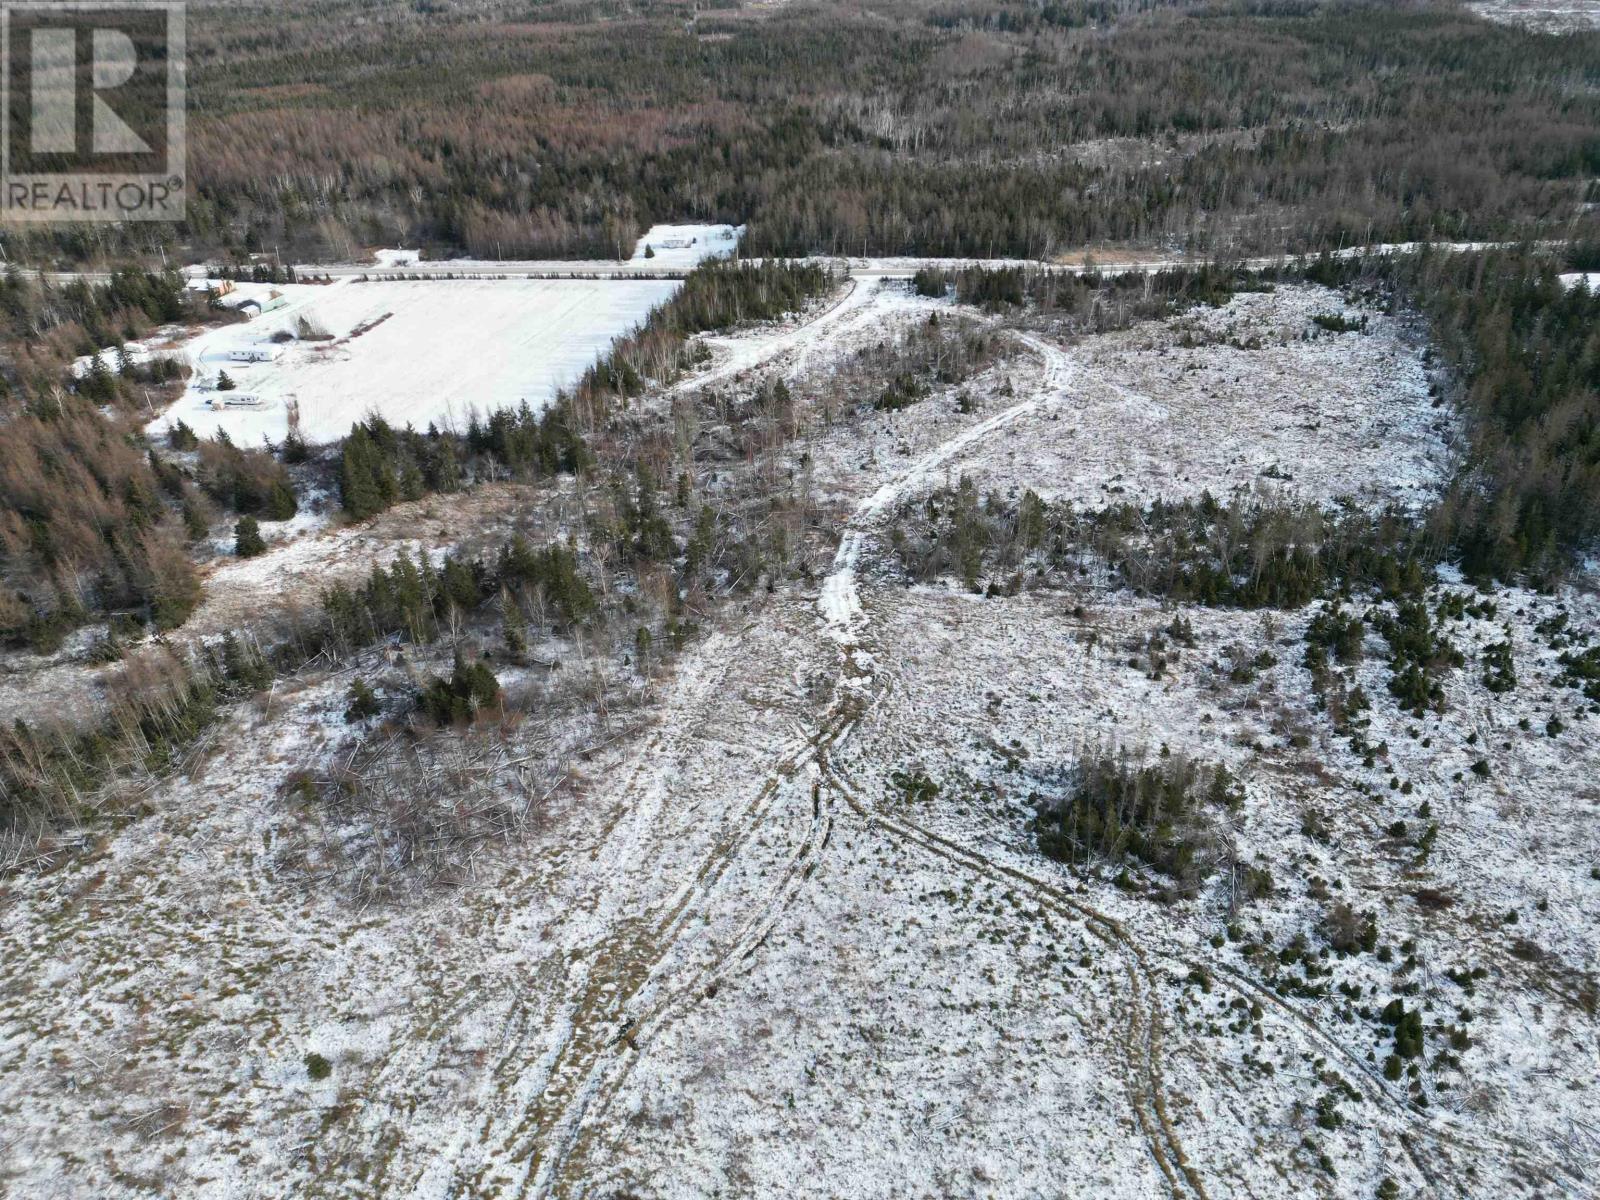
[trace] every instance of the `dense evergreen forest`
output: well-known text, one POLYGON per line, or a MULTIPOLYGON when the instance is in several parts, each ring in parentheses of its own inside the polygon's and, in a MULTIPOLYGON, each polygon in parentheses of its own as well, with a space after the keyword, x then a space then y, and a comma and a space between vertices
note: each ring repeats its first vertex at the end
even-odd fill
POLYGON ((149 393, 175 386, 181 373, 157 359, 142 368, 124 360, 115 368, 101 356, 78 376, 71 369, 75 359, 192 315, 178 276, 122 272, 107 284, 72 283, 57 287, 11 268, 0 282, 0 430, 5 443, 0 459, 0 645, 22 641, 47 649, 91 614, 124 613, 166 628, 182 622, 199 597, 199 583, 184 548, 184 513, 203 503, 190 479, 165 471, 134 433, 149 393))
POLYGON ((776 10, 666 3, 513 3, 500 0, 291 0, 276 6, 198 4, 191 7, 191 153, 199 194, 183 229, 83 230, 51 242, 13 238, 12 253, 92 258, 169 237, 194 251, 346 259, 368 244, 419 244, 492 257, 625 255, 646 224, 675 219, 749 221, 748 251, 1046 256, 1090 243, 1137 242, 1206 251, 1308 249, 1356 241, 1564 234, 1595 195, 1600 150, 1600 34, 1543 35, 1488 24, 1447 3, 1093 0, 793 5, 776 10))
POLYGON ((1433 516, 1440 538, 1470 577, 1554 579, 1592 548, 1600 527, 1600 295, 1585 287, 1564 287, 1549 256, 1509 251, 1462 257, 1433 253, 1377 265, 1373 273, 1394 286, 1396 302, 1428 314, 1435 344, 1447 360, 1460 394, 1453 398, 1467 420, 1472 449, 1470 459, 1433 516))

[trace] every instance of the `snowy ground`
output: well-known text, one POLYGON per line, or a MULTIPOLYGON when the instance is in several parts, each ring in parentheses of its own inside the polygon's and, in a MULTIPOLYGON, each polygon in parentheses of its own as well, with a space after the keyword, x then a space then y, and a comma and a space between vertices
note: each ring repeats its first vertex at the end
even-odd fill
POLYGON ((707 258, 729 256, 735 251, 745 228, 726 225, 687 225, 661 224, 651 227, 640 239, 630 261, 664 269, 684 269, 692 267, 707 258))
POLYGON ((372 411, 398 426, 436 424, 464 427, 472 410, 484 413, 526 401, 538 411, 602 355, 615 338, 633 328, 677 289, 677 282, 658 280, 507 280, 345 281, 323 288, 291 311, 268 313, 250 323, 204 335, 189 349, 201 382, 151 426, 157 430, 181 418, 204 437, 222 428, 240 445, 281 440, 288 428, 290 402, 298 406, 302 436, 315 443, 337 439, 372 411), (237 364, 227 358, 234 348, 268 343, 277 330, 294 331, 302 318, 330 336, 329 340, 295 340, 284 345, 276 361, 237 364), (258 397, 260 408, 214 411, 212 404, 231 395, 258 397), (224 369, 239 385, 234 394, 203 390, 203 383, 224 369))
MULTIPOLYGON (((526 403, 539 410, 679 288, 676 279, 541 279, 526 277, 538 264, 518 263, 519 277, 493 277, 508 265, 487 260, 454 260, 426 266, 485 278, 399 280, 342 275, 329 285, 237 284, 234 294, 262 298, 279 291, 286 304, 249 322, 209 331, 182 347, 195 372, 185 397, 150 424, 156 434, 181 419, 204 438, 222 429, 239 445, 282 440, 296 411, 302 436, 314 443, 345 437, 353 423, 375 411, 397 426, 464 425, 470 414, 526 403), (235 362, 234 351, 271 348, 275 337, 288 338, 271 362, 235 362), (231 393, 218 392, 213 386, 223 370, 239 385, 231 393)), ((665 271, 686 271, 705 259, 734 254, 743 228, 726 225, 656 225, 639 240, 631 261, 665 271)), ((423 263, 417 251, 388 249, 375 252, 376 267, 400 272, 423 263)), ((583 262, 547 263, 553 271, 581 272, 583 262)), ((134 362, 149 357, 145 346, 133 346, 134 362)))
POLYGON ((1128 498, 1192 499, 1207 491, 1220 499, 1242 490, 1325 502, 1345 494, 1370 505, 1415 509, 1430 501, 1452 468, 1451 423, 1431 402, 1418 331, 1406 321, 1347 307, 1336 293, 1318 287, 1285 287, 1272 294, 1242 294, 1220 309, 1202 308, 1174 322, 1154 322, 1084 343, 1070 405, 1032 415, 1004 439, 978 450, 979 459, 951 467, 972 476, 981 489, 1012 493, 1030 486, 1042 496, 1094 507, 1128 498), (1317 315, 1368 319, 1367 332, 1324 333, 1312 321, 1317 315))
MULTIPOLYGON (((1253 482, 1273 462, 1304 495, 1404 501, 1445 477, 1451 430, 1435 426, 1416 346, 1398 323, 1301 343, 1294 334, 1338 297, 1287 289, 1176 323, 1067 342, 1044 330, 1001 330, 1017 353, 966 386, 982 400, 964 412, 946 387, 900 413, 817 413, 788 450, 842 514, 838 554, 815 589, 784 587, 730 617, 681 659, 636 733, 579 758, 518 843, 484 848, 459 887, 398 904, 355 906, 304 866, 324 814, 284 794, 289 774, 348 755, 340 676, 307 675, 263 705, 241 705, 181 776, 149 787, 141 814, 55 873, 7 880, 0 912, 0 1185, 20 1196, 329 1196, 1372 1197, 1387 1176, 1408 1196, 1594 1196, 1597 930, 1596 717, 1555 681, 1558 606, 1580 630, 1600 628, 1600 601, 1587 577, 1552 596, 1502 592, 1497 613, 1450 623, 1468 662, 1449 677, 1446 712, 1416 720, 1397 711, 1375 634, 1354 674, 1373 700, 1370 767, 1315 710, 1301 654, 1306 613, 1177 612, 1091 587, 983 600, 942 585, 908 590, 888 567, 885 521, 896 506, 973 469, 991 486, 1134 500, 1253 482), (1173 905, 1040 858, 1027 835, 1030 795, 1088 739, 1224 762, 1244 778, 1248 799, 1230 829, 1240 860, 1270 867, 1275 893, 1229 917, 1218 882, 1173 905), (1381 1075, 1389 1034, 1372 1013, 1397 994, 1426 1010, 1428 1050, 1414 1093, 1381 1075), (1344 958, 1316 952, 1326 907, 1340 896, 1377 916, 1381 949, 1344 958), (1519 687, 1490 693, 1477 655, 1509 626, 1519 687), (1182 614, 1195 641, 1153 672, 1140 648, 1182 614), (1329 988, 1307 998, 1284 951, 1303 933, 1329 988), (1430 856, 1389 830, 1426 806, 1440 827, 1430 856), (938 783, 937 795, 908 801, 890 773, 917 770, 938 783), (1437 1056, 1457 1023, 1470 1033, 1456 1064, 1437 1056), (1391 441, 1388 485, 1371 440, 1391 441), (1470 991, 1444 972, 1481 966, 1470 991)), ((861 281, 803 322, 719 340, 697 387, 738 390, 781 374, 804 404, 821 404, 841 364, 939 305, 861 281)))
MULTIPOLYGON (((1058 400, 1012 413, 1004 433, 941 456, 931 486, 948 486, 969 474, 982 490, 1014 496, 1028 486, 1044 497, 1094 507, 1145 497, 1177 500, 1242 491, 1325 502, 1345 495, 1375 507, 1415 508, 1431 499, 1453 468, 1459 434, 1431 398, 1419 332, 1409 321, 1346 305, 1337 293, 1317 287, 1281 287, 1274 293, 1242 293, 1221 309, 1199 308, 1182 317, 1055 346, 1046 334, 1004 335, 1051 356, 1064 381, 1058 400), (1315 327, 1314 315, 1367 318, 1367 331, 1334 334, 1315 327)), ((811 325, 787 332, 708 340, 720 357, 702 379, 719 386, 756 363, 791 382, 824 379, 829 368, 896 331, 953 306, 913 295, 900 283, 861 280, 850 295, 811 325)), ((823 486, 832 496, 858 496, 869 471, 926 455, 971 421, 956 411, 955 395, 964 391, 974 398, 978 415, 994 415, 1023 384, 1022 369, 1007 360, 976 382, 936 390, 931 399, 897 412, 870 415, 856 438, 840 439, 823 429, 807 446, 823 486)))
POLYGON ((1482 17, 1499 23, 1517 25, 1554 34, 1600 28, 1600 0, 1483 0, 1468 5, 1482 17))

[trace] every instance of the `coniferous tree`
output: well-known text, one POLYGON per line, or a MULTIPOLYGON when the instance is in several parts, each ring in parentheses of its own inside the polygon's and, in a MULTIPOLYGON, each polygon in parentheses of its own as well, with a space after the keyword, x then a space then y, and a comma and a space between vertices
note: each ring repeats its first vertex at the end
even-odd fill
POLYGON ((176 451, 191 451, 197 448, 199 444, 199 438, 187 424, 180 419, 173 426, 168 435, 169 446, 176 451))
POLYGON ((266 499, 262 507, 261 516, 265 519, 275 521, 289 520, 294 517, 297 511, 297 502, 294 492, 287 479, 280 477, 275 479, 269 488, 266 499))
POLYGON ((342 449, 340 477, 340 491, 342 507, 353 519, 361 520, 376 514, 384 507, 376 476, 378 468, 376 451, 364 427, 358 425, 353 428, 342 449))
POLYGON ((184 499, 182 507, 182 515, 187 539, 192 542, 201 540, 208 535, 210 527, 199 502, 192 497, 184 499))
POLYGON ((500 696, 499 683, 490 668, 481 659, 468 663, 459 650, 455 656, 453 672, 449 681, 436 677, 429 681, 419 698, 419 707, 435 722, 442 725, 470 721, 481 710, 497 703, 500 696))
POLYGON ((240 518, 235 527, 235 549, 238 556, 244 558, 256 557, 264 553, 267 547, 259 528, 256 518, 248 515, 240 518))
POLYGON ((356 678, 351 684, 347 694, 347 706, 345 716, 348 722, 355 723, 367 720, 377 715, 380 710, 380 705, 372 688, 362 679, 356 678))

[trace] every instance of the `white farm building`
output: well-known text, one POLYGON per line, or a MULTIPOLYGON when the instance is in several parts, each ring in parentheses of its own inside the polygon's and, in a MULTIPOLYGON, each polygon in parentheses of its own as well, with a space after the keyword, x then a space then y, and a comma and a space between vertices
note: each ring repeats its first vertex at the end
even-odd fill
POLYGON ((287 303, 287 299, 283 293, 276 289, 270 289, 263 294, 247 294, 236 291, 218 298, 215 303, 220 307, 238 312, 250 319, 282 307, 287 303))

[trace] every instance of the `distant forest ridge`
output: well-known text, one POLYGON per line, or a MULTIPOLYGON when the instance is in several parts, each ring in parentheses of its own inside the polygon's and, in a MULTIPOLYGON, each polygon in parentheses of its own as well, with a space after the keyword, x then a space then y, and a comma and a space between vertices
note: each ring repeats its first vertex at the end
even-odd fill
POLYGON ((1592 236, 1600 173, 1600 34, 1543 35, 1490 24, 1453 5, 1256 0, 1175 6, 1144 0, 1052 0, 1048 3, 798 4, 776 10, 661 3, 502 4, 494 0, 295 0, 275 5, 190 6, 190 158, 198 191, 186 225, 9 236, 12 260, 95 260, 165 247, 196 256, 275 252, 299 262, 352 258, 363 246, 403 244, 486 257, 625 257, 650 223, 671 219, 748 222, 745 251, 755 254, 850 253, 1045 257, 1091 244, 1128 243, 1213 254, 1294 251, 1387 240, 1592 236))

